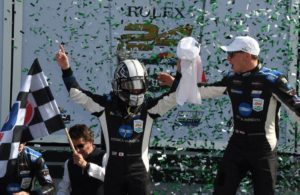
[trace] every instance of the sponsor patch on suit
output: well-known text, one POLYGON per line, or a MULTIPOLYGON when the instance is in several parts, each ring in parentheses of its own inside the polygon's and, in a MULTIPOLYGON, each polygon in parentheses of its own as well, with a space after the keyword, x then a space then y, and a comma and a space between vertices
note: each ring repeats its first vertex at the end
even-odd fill
POLYGON ((139 133, 143 132, 143 121, 138 119, 139 120, 134 120, 134 131, 137 133, 139 133))
POLYGON ((263 110, 264 104, 264 100, 260 98, 253 98, 252 107, 254 111, 259 112, 263 110))

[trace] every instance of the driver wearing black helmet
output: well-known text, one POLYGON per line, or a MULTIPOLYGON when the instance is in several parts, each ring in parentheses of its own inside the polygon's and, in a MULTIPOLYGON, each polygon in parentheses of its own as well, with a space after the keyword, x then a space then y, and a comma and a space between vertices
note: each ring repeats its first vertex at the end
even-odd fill
MULTIPOLYGON (((105 95, 98 95, 82 89, 77 82, 70 67, 67 56, 61 44, 59 52, 56 55, 56 59, 63 72, 63 79, 72 99, 77 103, 81 104, 86 110, 90 112, 100 120, 105 142, 106 152, 104 156, 103 165, 106 169, 104 181, 104 193, 109 195, 128 194, 137 195, 150 194, 149 162, 148 155, 148 148, 153 120, 165 113, 176 105, 175 90, 178 82, 175 82, 170 91, 157 98, 146 98, 145 95, 148 87, 147 72, 145 68, 138 60, 132 59, 128 59, 121 61, 115 71, 114 78, 112 82, 113 91, 109 94, 105 95)), ((167 74, 161 73, 159 80, 169 79, 167 74)))

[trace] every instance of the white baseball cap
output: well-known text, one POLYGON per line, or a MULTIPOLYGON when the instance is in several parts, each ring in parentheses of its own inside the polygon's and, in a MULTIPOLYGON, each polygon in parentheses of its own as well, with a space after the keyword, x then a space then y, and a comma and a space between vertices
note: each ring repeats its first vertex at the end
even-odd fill
POLYGON ((253 55, 258 56, 260 52, 260 48, 258 42, 253 38, 249 36, 236 36, 233 41, 227 46, 221 46, 221 49, 227 52, 241 51, 252 54, 253 55))

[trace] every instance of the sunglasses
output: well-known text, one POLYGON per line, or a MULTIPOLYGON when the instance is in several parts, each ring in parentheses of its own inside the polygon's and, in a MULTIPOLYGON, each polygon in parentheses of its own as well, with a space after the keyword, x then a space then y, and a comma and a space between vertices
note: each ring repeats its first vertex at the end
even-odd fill
POLYGON ((243 53, 243 51, 234 51, 230 52, 227 52, 228 57, 232 58, 235 54, 239 53, 243 53))
POLYGON ((75 146, 74 147, 78 149, 82 149, 85 145, 86 144, 79 144, 75 146))

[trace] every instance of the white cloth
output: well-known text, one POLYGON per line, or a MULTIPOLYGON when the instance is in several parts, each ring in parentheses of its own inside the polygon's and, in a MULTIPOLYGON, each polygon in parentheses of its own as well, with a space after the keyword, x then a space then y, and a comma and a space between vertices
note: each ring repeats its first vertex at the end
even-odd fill
POLYGON ((68 168, 67 163, 68 165, 68 161, 69 160, 65 161, 64 166, 64 172, 63 177, 59 184, 58 183, 58 188, 57 195, 69 195, 71 191, 71 187, 69 175, 68 168))
POLYGON ((182 77, 176 91, 176 98, 177 104, 182 105, 186 102, 196 104, 201 104, 201 95, 198 89, 197 82, 202 82, 203 72, 200 55, 199 54, 200 50, 200 46, 194 38, 190 37, 185 37, 179 41, 177 48, 177 55, 180 60, 181 70, 182 77))

